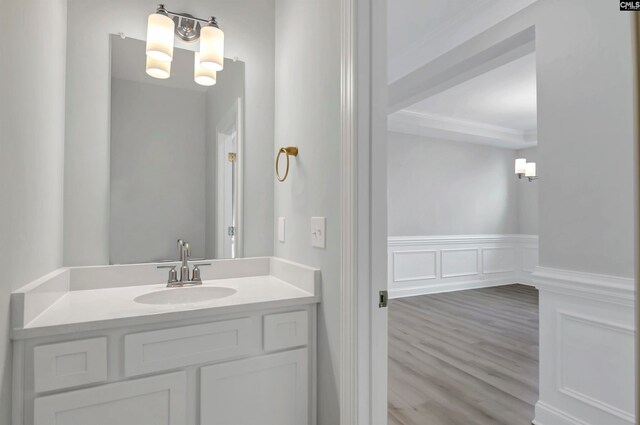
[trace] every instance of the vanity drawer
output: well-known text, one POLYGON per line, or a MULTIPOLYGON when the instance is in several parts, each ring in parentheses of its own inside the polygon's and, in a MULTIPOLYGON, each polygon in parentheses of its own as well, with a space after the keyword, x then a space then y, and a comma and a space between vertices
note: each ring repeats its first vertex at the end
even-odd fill
POLYGON ((34 349, 34 387, 36 392, 48 391, 107 381, 107 337, 87 339, 37 346, 34 349))
POLYGON ((269 314, 264 316, 264 351, 270 351, 300 346, 307 345, 308 341, 308 311, 296 311, 285 313, 269 314))
POLYGON ((259 348, 255 322, 251 317, 243 318, 141 333, 130 334, 125 336, 124 352, 124 360, 125 376, 129 377, 154 372, 230 358, 251 353, 259 348))

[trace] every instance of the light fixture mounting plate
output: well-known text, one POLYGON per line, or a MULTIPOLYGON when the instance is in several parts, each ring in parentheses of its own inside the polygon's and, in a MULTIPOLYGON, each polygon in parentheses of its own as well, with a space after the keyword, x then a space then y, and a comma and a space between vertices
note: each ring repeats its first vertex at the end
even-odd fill
POLYGON ((200 36, 201 25, 191 14, 181 13, 173 17, 175 24, 175 35, 180 39, 186 42, 193 42, 197 40, 200 36))

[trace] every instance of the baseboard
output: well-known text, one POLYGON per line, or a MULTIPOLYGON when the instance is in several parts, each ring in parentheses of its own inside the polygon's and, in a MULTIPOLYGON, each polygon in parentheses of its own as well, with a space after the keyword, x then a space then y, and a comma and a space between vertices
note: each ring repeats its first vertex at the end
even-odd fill
POLYGON ((389 295, 390 299, 424 295, 456 291, 492 287, 508 285, 515 283, 511 280, 498 279, 500 280, 474 281, 443 283, 435 285, 393 289, 389 289, 389 295))
POLYGON ((536 235, 510 235, 458 235, 390 237, 388 241, 388 286, 390 298, 395 298, 504 285, 516 283, 533 285, 531 275, 537 265, 538 239, 536 235))
POLYGON ((590 425, 577 419, 545 403, 539 401, 535 407, 535 418, 532 423, 535 425, 590 425))

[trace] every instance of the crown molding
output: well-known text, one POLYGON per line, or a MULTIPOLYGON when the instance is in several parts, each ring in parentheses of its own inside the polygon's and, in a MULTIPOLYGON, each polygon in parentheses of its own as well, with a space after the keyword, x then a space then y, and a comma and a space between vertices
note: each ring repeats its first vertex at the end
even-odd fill
POLYGON ((456 119, 448 117, 402 110, 388 116, 388 127, 390 131, 425 137, 484 145, 516 150, 529 148, 537 145, 537 130, 522 131, 505 127, 496 126, 483 123, 456 119))

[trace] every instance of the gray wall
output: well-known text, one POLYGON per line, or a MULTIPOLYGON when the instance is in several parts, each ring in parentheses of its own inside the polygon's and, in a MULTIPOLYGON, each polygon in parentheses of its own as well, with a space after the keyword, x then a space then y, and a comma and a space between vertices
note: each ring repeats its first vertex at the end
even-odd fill
MULTIPOLYGON (((283 183, 276 182, 271 170, 270 180, 275 186, 275 217, 286 217, 286 239, 285 243, 275 242, 275 252, 278 256, 320 268, 322 272, 322 302, 319 306, 318 341, 318 412, 320 425, 334 425, 339 423, 339 405, 340 281, 340 103, 340 2, 336 0, 276 0, 276 102, 275 147, 297 145, 300 150, 299 156, 293 159, 288 179, 283 183), (311 248, 310 231, 310 216, 323 216, 327 218, 326 249, 311 248)), ((274 152, 268 162, 273 166, 274 152)))
MULTIPOLYGON (((65 157, 64 264, 70 265, 107 264, 109 257, 109 164, 110 90, 109 35, 124 32, 127 36, 141 40, 146 39, 146 18, 157 6, 156 0, 69 0, 68 17, 73 24, 68 29, 66 134, 65 157)), ((245 153, 245 186, 246 192, 245 209, 254 213, 248 215, 244 222, 246 234, 259 235, 248 255, 268 255, 273 253, 273 166, 272 159, 274 126, 274 0, 246 0, 211 2, 206 0, 176 0, 171 5, 172 10, 184 10, 197 16, 217 15, 225 33, 225 53, 227 57, 237 57, 246 63, 245 153)))
MULTIPOLYGON (((518 186, 518 211, 519 233, 524 234, 530 234, 537 235, 539 224, 539 188, 540 181, 539 179, 531 183, 527 180, 523 178, 518 186)), ((544 173, 546 163, 540 160, 537 147, 517 151, 516 158, 526 158, 528 162, 536 162, 537 168, 537 174, 544 173)))
POLYGON ((1 0, 0 5, 0 83, 0 196, 2 202, 0 213, 0 320, 0 424, 10 424, 11 380, 11 361, 9 337, 9 293, 20 286, 61 266, 62 253, 63 177, 66 26, 66 0, 1 0))
POLYGON ((205 257, 206 143, 206 92, 166 87, 159 85, 112 78, 111 92, 110 231, 110 264, 145 262, 177 258, 175 241, 180 238, 189 242, 193 257, 205 257))
POLYGON ((608 2, 597 0, 572 0, 558 1, 546 0, 535 4, 539 154, 540 160, 540 217, 540 265, 548 267, 628 277, 634 276, 634 165, 634 138, 633 71, 637 65, 632 60, 632 14, 620 12, 608 2))
POLYGON ((449 235, 474 234, 509 234, 522 233, 519 217, 519 193, 522 187, 537 184, 518 180, 514 174, 514 161, 517 151, 481 145, 443 140, 430 139, 419 136, 389 132, 388 159, 388 236, 449 235))

